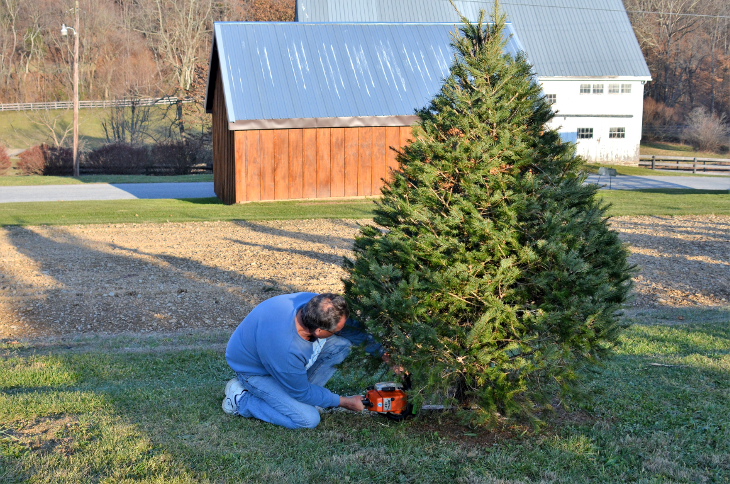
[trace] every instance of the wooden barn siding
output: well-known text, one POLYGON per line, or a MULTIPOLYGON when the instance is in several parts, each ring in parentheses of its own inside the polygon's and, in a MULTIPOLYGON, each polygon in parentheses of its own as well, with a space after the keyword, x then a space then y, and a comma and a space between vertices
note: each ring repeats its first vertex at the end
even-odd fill
MULTIPOLYGON (((389 172, 397 167, 396 154, 390 147, 400 148, 407 143, 411 135, 411 127, 398 127, 328 128, 237 131, 226 131, 236 138, 230 146, 235 146, 235 169, 228 167, 228 151, 221 151, 223 159, 214 162, 214 178, 216 182, 216 194, 226 203, 239 203, 249 201, 359 196, 378 195, 384 179, 389 176, 389 172)), ((214 158, 217 153, 214 140, 214 158)), ((214 106, 214 123, 216 118, 214 106)))
POLYGON ((225 101, 223 93, 222 78, 219 70, 214 91, 212 111, 213 135, 213 158, 214 192, 224 203, 231 204, 242 200, 237 199, 239 195, 236 185, 237 177, 244 175, 236 170, 237 167, 235 161, 238 157, 237 149, 234 132, 228 130, 228 122, 225 101))

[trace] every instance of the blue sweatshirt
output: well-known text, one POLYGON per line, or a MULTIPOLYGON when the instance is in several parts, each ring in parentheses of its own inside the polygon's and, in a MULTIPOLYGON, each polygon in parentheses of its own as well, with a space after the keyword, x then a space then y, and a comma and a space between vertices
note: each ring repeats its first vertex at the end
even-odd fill
MULTIPOLYGON (((339 396, 324 388, 310 383, 307 378, 306 366, 313 353, 314 343, 303 339, 297 332, 295 321, 296 313, 317 294, 313 293, 296 293, 273 297, 263 302, 253 309, 233 333, 226 348, 226 359, 230 367, 237 373, 243 373, 247 375, 265 375, 274 377, 294 399, 303 403, 324 407, 335 407, 339 405, 339 396)), ((355 344, 367 343, 365 350, 374 355, 382 355, 382 349, 372 337, 363 331, 359 323, 348 320, 347 324, 339 334, 355 344)))

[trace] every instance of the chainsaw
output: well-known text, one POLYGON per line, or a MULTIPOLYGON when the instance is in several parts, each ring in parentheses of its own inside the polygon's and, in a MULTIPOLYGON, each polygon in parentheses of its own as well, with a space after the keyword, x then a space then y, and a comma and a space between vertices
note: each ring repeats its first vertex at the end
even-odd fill
POLYGON ((390 382, 381 382, 367 388, 366 393, 362 400, 363 404, 368 410, 385 416, 394 420, 401 420, 412 414, 412 405, 408 404, 407 394, 403 387, 400 383, 390 382))

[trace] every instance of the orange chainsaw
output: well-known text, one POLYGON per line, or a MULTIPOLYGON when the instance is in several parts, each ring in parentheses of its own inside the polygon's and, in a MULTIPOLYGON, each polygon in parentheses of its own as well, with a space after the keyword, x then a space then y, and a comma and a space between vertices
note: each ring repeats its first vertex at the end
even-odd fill
POLYGON ((382 382, 368 388, 363 399, 363 404, 369 411, 378 413, 394 420, 402 420, 412 413, 412 405, 408 404, 407 394, 400 383, 390 382, 382 382))

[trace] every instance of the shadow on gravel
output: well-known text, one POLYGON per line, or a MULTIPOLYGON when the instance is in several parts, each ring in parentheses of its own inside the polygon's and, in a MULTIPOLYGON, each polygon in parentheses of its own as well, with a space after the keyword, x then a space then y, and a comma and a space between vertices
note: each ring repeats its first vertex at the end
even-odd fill
POLYGON ((291 289, 277 284, 277 292, 261 294, 247 294, 240 291, 241 284, 262 288, 272 286, 272 281, 254 278, 236 271, 207 266, 191 259, 143 252, 133 248, 95 242, 71 235, 62 227, 45 228, 47 237, 25 227, 6 227, 5 235, 21 256, 28 260, 23 264, 28 270, 22 274, 2 273, 2 287, 6 287, 5 308, 0 307, 5 323, 0 328, 0 336, 20 338, 42 335, 56 335, 98 332, 110 334, 139 331, 185 331, 193 327, 231 331, 255 305, 263 299, 291 289))
MULTIPOLYGON (((677 238, 673 236, 686 236, 709 237, 707 238, 717 237, 717 240, 730 240, 730 223, 717 221, 707 217, 703 217, 701 223, 703 227, 701 231, 694 228, 688 228, 682 225, 682 220, 668 216, 651 216, 650 221, 630 221, 622 220, 618 223, 622 229, 651 230, 655 237, 660 237, 656 235, 657 229, 669 233, 674 237, 661 236, 665 238, 677 238)), ((646 216, 642 218, 650 218, 646 216)))
POLYGON ((639 280, 640 290, 647 294, 653 293, 659 299, 671 300, 671 304, 710 304, 717 305, 730 304, 730 253, 727 249, 730 239, 729 224, 704 217, 701 221, 685 220, 678 217, 644 217, 645 221, 637 220, 617 220, 612 223, 620 234, 620 239, 631 246, 631 262, 640 266, 639 280))
MULTIPOLYGON (((288 239, 317 243, 332 247, 350 250, 352 247, 353 239, 350 237, 338 237, 300 232, 273 227, 269 225, 264 225, 249 221, 235 221, 236 224, 256 232, 284 237, 288 239)), ((336 220, 337 224, 351 230, 359 226, 356 221, 344 220, 336 220)), ((331 223, 336 221, 327 221, 331 223)))

